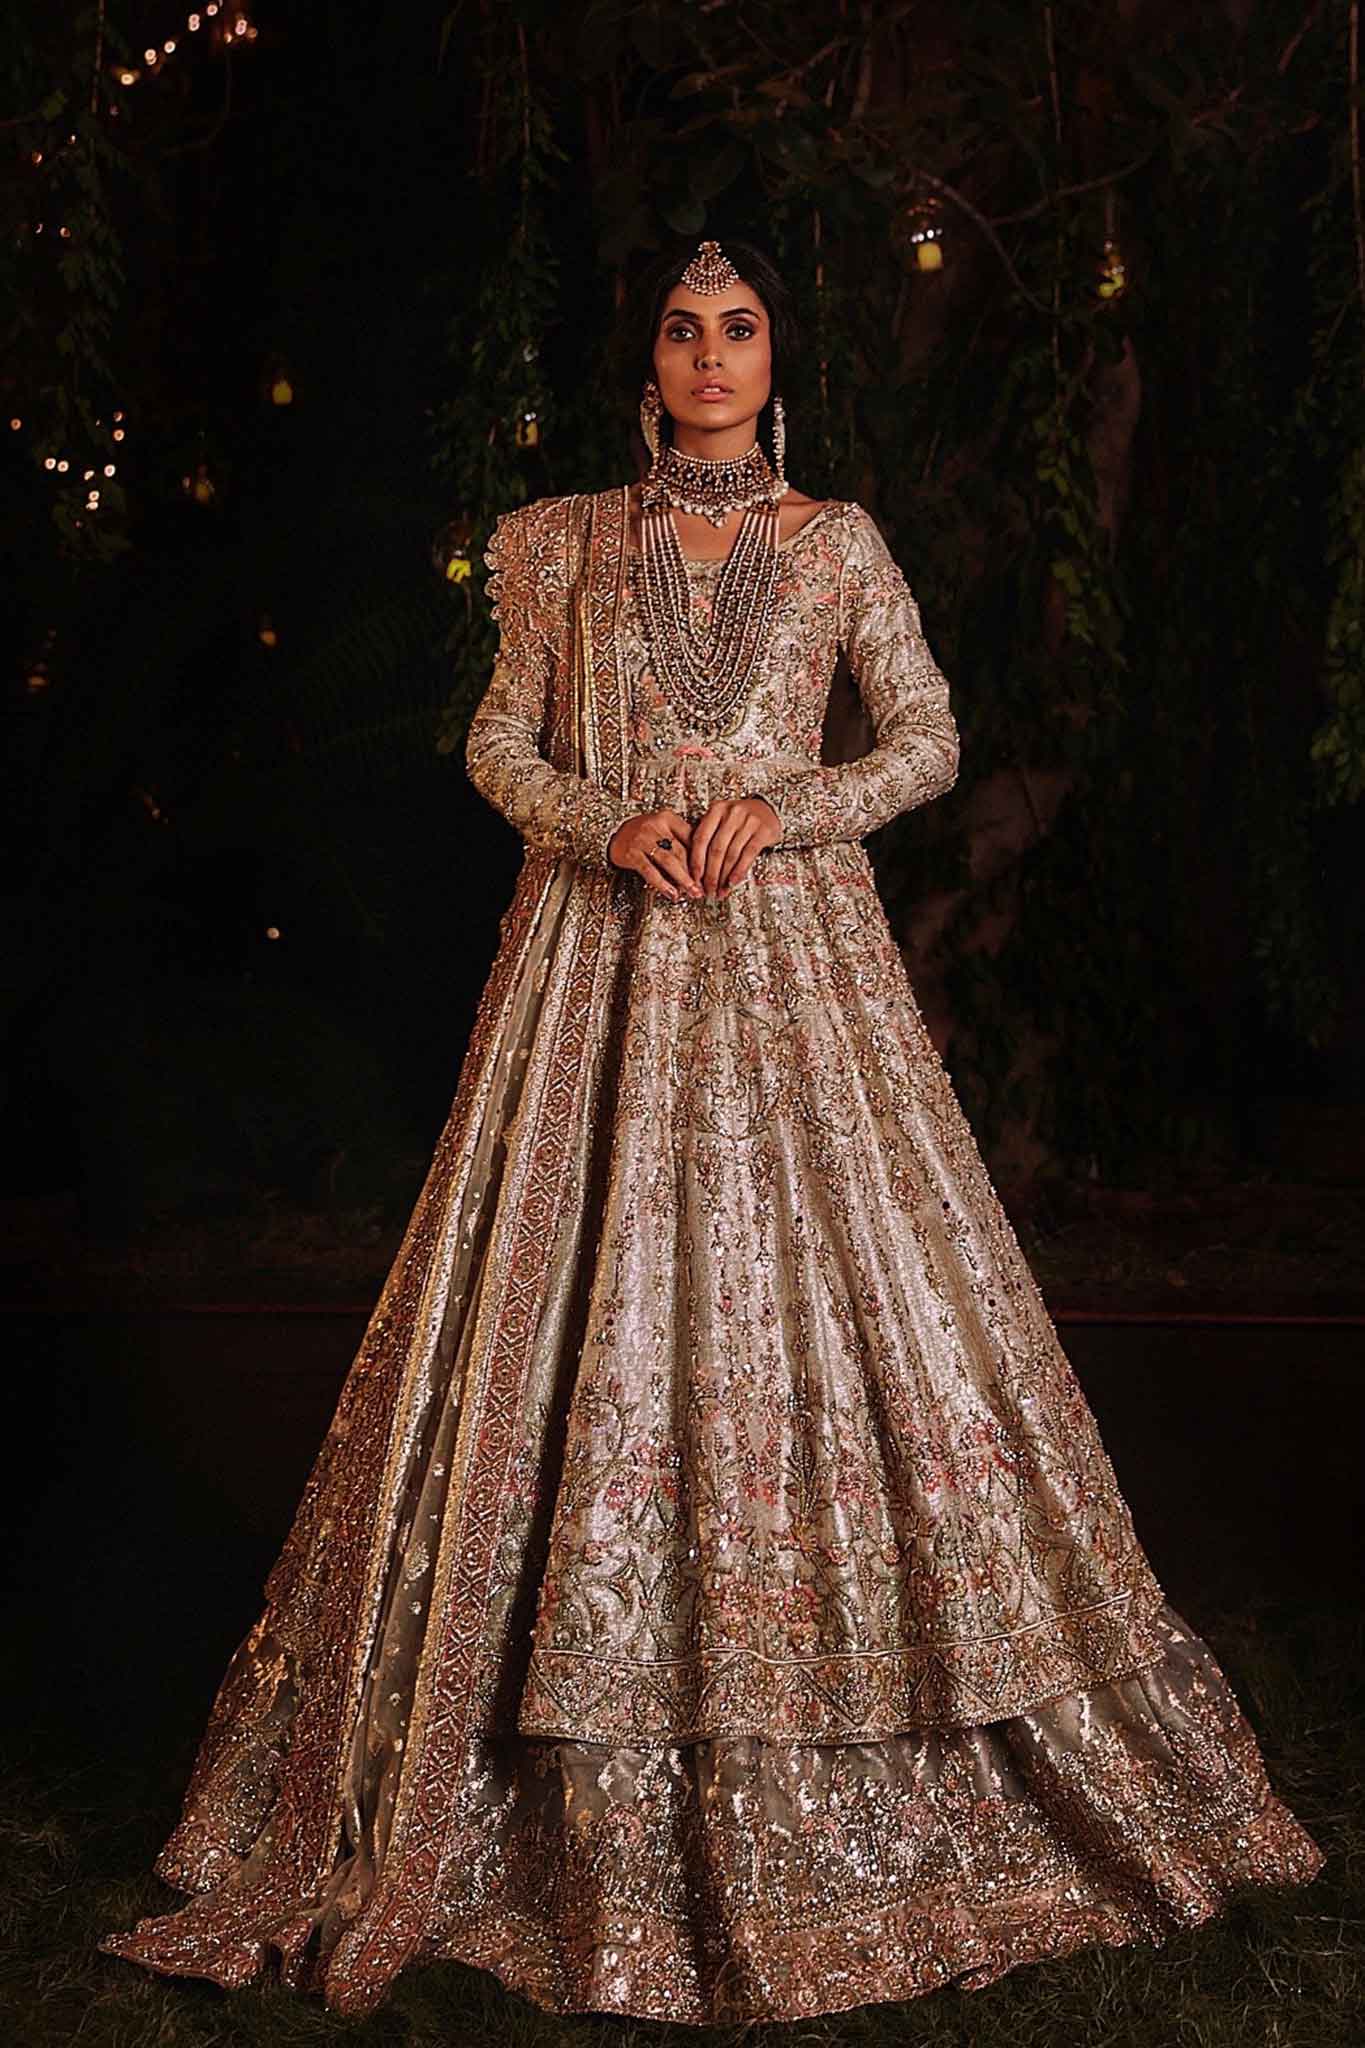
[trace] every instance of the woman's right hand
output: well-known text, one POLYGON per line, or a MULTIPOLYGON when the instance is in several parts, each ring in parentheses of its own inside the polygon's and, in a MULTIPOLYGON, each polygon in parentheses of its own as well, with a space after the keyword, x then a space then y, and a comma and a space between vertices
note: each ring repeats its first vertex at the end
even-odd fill
POLYGON ((675 810, 666 807, 629 817, 617 829, 608 844, 608 858, 615 866, 640 872, 648 887, 674 901, 680 897, 701 898, 705 891, 691 876, 686 858, 693 826, 675 810), (658 846, 659 839, 672 839, 672 847, 658 846))

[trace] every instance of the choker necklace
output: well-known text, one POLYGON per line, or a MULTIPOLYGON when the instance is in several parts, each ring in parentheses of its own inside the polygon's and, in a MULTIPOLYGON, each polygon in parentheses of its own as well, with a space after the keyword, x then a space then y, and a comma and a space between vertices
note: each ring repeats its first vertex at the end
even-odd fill
POLYGON ((710 458, 682 453, 669 441, 661 441, 641 490, 643 506, 674 507, 705 519, 720 528, 731 513, 778 502, 789 486, 778 476, 757 441, 743 454, 726 458, 710 458))

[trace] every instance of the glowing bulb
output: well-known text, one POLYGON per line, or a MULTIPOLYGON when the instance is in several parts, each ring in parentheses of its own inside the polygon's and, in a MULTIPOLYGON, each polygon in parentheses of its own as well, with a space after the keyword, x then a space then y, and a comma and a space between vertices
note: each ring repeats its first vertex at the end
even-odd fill
POLYGON ((144 59, 150 65, 154 65, 158 59, 158 52, 153 48, 149 48, 144 51, 144 59))
POLYGON ((11 429, 16 431, 20 429, 22 425, 21 419, 17 417, 12 417, 9 423, 11 429))
POLYGON ((64 473, 69 469, 70 465, 68 459, 59 459, 56 466, 59 473, 64 473))
POLYGON ((49 456, 44 462, 45 469, 51 471, 56 469, 56 459, 49 456))
POLYGON ((121 428, 114 428, 112 435, 112 439, 116 442, 121 442, 125 437, 125 430, 121 428))
POLYGON ((187 26, 193 32, 198 30, 201 25, 201 17, 197 14, 192 14, 188 19, 187 26))
POLYGON ((107 477, 112 478, 116 472, 115 466, 111 464, 104 467, 103 474, 107 477))
POLYGON ((1097 291, 1100 299, 1107 300, 1117 297, 1125 291, 1127 282, 1124 261, 1117 243, 1111 239, 1107 239, 1104 244, 1097 291))
POLYGON ((172 54, 176 47, 176 42, 172 39, 166 41, 163 47, 166 54, 172 54))
POLYGON ((280 928, 272 925, 265 928, 265 936, 271 940, 278 940, 281 935, 280 928))

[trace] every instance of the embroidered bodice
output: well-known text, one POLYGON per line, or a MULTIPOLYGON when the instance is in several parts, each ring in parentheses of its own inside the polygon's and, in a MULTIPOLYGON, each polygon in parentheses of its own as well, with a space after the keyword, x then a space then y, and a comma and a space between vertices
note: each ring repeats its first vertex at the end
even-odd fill
MULTIPOLYGON (((957 775, 959 744, 946 681, 928 645, 910 587, 868 513, 855 502, 832 500, 781 545, 774 634, 734 730, 719 741, 690 730, 653 671, 628 576, 616 618, 617 660, 628 691, 630 755, 626 793, 607 791, 555 761, 546 740, 562 723, 568 664, 572 569, 571 499, 550 497, 503 516, 488 545, 489 590, 502 638, 489 688, 471 722, 465 751, 471 780, 536 849, 606 867, 606 845, 624 818, 667 803, 696 818, 715 797, 761 792, 782 819, 782 847, 811 847, 862 837, 893 817, 946 791, 957 775), (820 762, 821 734, 839 649, 844 649, 874 730, 875 745, 857 761, 827 765, 820 762)), ((690 559, 688 573, 700 615, 708 608, 722 563, 690 559)))

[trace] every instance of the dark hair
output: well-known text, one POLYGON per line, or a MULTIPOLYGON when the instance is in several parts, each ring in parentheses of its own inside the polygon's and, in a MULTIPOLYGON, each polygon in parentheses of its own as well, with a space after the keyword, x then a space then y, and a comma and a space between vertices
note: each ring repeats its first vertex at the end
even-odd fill
MULTIPOLYGON (((614 350, 618 379, 633 411, 644 383, 654 375, 653 352, 666 302, 696 254, 695 242, 656 261, 636 284, 618 325, 614 350)), ((795 368, 799 347, 799 333, 793 297, 772 259, 750 242, 726 236, 720 245, 742 278, 756 289, 769 319, 773 394, 782 394, 795 368)), ((771 431, 771 404, 764 406, 758 425, 761 434, 771 431)))

